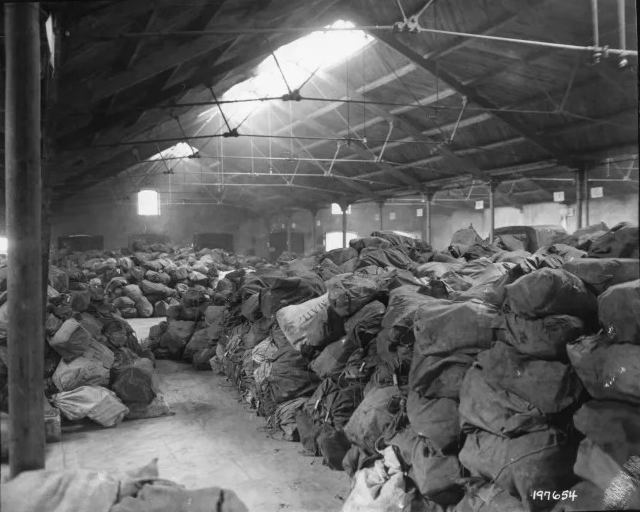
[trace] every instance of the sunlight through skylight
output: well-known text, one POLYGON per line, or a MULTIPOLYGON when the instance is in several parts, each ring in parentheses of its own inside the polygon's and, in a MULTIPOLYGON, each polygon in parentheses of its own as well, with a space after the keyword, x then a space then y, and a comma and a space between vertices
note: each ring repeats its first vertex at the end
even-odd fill
POLYGON ((165 159, 185 158, 193 155, 198 153, 198 149, 189 145, 185 142, 180 142, 175 145, 165 150, 150 157, 149 160, 150 161, 165 159))
MULTIPOLYGON (((276 59, 271 55, 256 67, 256 76, 234 86, 221 97, 222 101, 264 98, 284 95, 301 87, 317 69, 322 69, 342 61, 371 42, 373 38, 361 30, 339 30, 335 31, 316 31, 274 51, 276 59), (279 63, 282 73, 278 67, 279 63)), ((232 104, 222 104, 226 119, 239 123, 260 104, 255 102, 232 104)), ((352 22, 339 20, 326 27, 342 29, 347 29, 355 26, 352 22)), ((204 112, 199 116, 210 114, 210 120, 219 114, 216 106, 204 112)))

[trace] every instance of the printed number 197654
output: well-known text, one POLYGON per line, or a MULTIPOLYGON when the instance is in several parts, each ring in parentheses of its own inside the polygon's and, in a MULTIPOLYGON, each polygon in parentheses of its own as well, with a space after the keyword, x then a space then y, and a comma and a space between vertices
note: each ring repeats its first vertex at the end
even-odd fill
POLYGON ((566 490, 561 492, 557 491, 546 491, 538 490, 532 492, 532 497, 534 501, 538 499, 543 500, 564 500, 571 499, 573 502, 577 497, 575 490, 566 490))

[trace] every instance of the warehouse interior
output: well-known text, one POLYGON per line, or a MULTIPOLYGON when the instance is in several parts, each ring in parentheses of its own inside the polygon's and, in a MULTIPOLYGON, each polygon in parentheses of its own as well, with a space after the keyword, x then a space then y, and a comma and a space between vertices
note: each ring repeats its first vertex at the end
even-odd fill
POLYGON ((3 3, 2 207, 0 211, 0 425, 2 429, 1 510, 99 511, 486 512, 640 510, 640 309, 637 13, 635 3, 627 0, 159 0, 150 2, 93 0, 3 3))

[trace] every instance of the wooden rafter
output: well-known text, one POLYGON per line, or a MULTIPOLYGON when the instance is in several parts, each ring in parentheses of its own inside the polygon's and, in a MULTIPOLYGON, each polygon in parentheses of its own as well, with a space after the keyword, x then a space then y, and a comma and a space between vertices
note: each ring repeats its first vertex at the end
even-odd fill
MULTIPOLYGON (((364 185, 355 181, 344 175, 334 167, 330 175, 344 185, 350 188, 360 196, 363 196, 376 201, 384 200, 384 198, 364 185)), ((291 148, 278 139, 272 139, 271 143, 289 152, 291 148)), ((312 163, 320 169, 323 173, 318 176, 323 177, 327 170, 317 161, 312 163)), ((312 157, 311 153, 304 146, 300 141, 296 139, 296 142, 312 157)), ((282 106, 275 102, 276 108, 282 110, 282 106)), ((332 198, 335 202, 336 197, 332 198)))
MULTIPOLYGON (((230 40, 228 36, 214 39, 208 38, 198 38, 191 42, 180 45, 171 52, 158 54, 138 64, 135 69, 128 70, 110 78, 100 87, 96 88, 89 102, 93 103, 133 86, 169 69, 172 69, 209 52, 212 46, 218 46, 230 40)), ((189 30, 201 30, 208 26, 223 5, 225 0, 206 3, 201 12, 185 29, 189 30)))
MULTIPOLYGON (((356 142, 349 139, 349 137, 345 137, 345 141, 348 149, 352 151, 361 158, 366 160, 371 159, 371 163, 403 183, 419 191, 423 191, 421 183, 406 174, 383 161, 378 161, 374 160, 374 155, 366 148, 356 142)), ((334 134, 333 130, 321 122, 311 116, 307 116, 302 120, 305 124, 315 131, 328 137, 333 138, 334 134)), ((282 108, 282 107, 276 103, 277 108, 282 108)), ((276 132, 282 132, 282 129, 276 132)))
POLYGON ((518 132, 549 154, 553 156, 564 165, 571 167, 577 167, 577 163, 568 157, 551 141, 539 135, 532 129, 524 124, 517 115, 500 109, 500 107, 484 97, 474 87, 465 85, 441 67, 437 68, 434 62, 425 58, 401 41, 393 34, 376 33, 375 37, 414 62, 444 82, 449 86, 468 98, 468 99, 491 112, 493 116, 499 119, 518 132))
MULTIPOLYGON (((575 131, 607 123, 613 121, 623 115, 633 113, 632 109, 625 109, 606 116, 589 120, 582 120, 572 123, 555 126, 536 131, 539 134, 548 136, 561 134, 568 131, 575 131)), ((496 149, 508 145, 524 142, 529 139, 521 135, 505 139, 503 139, 478 146, 455 150, 455 153, 460 156, 472 154, 477 152, 496 149)), ((409 167, 424 165, 441 160, 442 156, 433 156, 404 164, 409 167)), ((636 127, 630 127, 631 130, 636 127)))

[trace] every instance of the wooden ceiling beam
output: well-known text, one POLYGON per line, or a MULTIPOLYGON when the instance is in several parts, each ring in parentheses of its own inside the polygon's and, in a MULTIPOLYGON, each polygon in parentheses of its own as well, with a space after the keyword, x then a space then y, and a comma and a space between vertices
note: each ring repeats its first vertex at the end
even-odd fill
MULTIPOLYGON (((103 98, 110 96, 144 81, 167 70, 172 69, 184 63, 195 59, 210 51, 211 47, 223 44, 229 40, 228 36, 213 39, 204 37, 191 42, 182 44, 170 52, 161 52, 150 58, 138 63, 136 67, 114 76, 110 76, 101 86, 96 88, 89 102, 94 104, 103 98)), ((216 15, 226 0, 218 0, 206 3, 201 12, 188 26, 188 30, 203 30, 214 20, 216 15)))
MULTIPOLYGON (((192 75, 181 82, 146 96, 141 102, 133 106, 133 110, 115 111, 104 120, 102 125, 96 128, 81 127, 72 134, 68 134, 68 141, 75 140, 84 133, 96 129, 102 131, 104 135, 109 131, 117 128, 137 111, 143 111, 145 107, 152 108, 167 102, 174 103, 179 109, 178 100, 188 91, 202 85, 212 85, 215 81, 217 88, 224 82, 220 77, 240 67, 248 65, 269 55, 270 51, 264 45, 256 46, 255 51, 220 61, 222 57, 236 41, 232 40, 225 43, 213 49, 199 64, 192 75)), ((299 34, 287 33, 272 42, 272 47, 277 47, 288 44, 298 38, 299 34)), ((165 110, 160 110, 148 115, 151 123, 156 124, 161 120, 166 118, 169 113, 165 110)), ((147 126, 140 126, 139 132, 150 129, 147 123, 147 126)))
MULTIPOLYGON (((124 43, 112 67, 112 73, 117 74, 128 70, 136 60, 144 43, 144 39, 129 38, 124 40, 124 43)), ((158 8, 156 6, 149 12, 143 14, 136 18, 131 29, 134 32, 145 32, 151 29, 152 26, 157 18, 158 8)))
MULTIPOLYGON (((425 137, 421 130, 399 116, 388 111, 378 105, 368 105, 368 108, 378 116, 392 123, 395 128, 406 133, 416 141, 423 141, 431 145, 449 164, 457 172, 474 176, 480 179, 488 179, 481 169, 473 162, 456 154, 443 142, 430 137, 425 137)), ((416 180, 405 174, 400 170, 383 161, 373 162, 384 170, 404 183, 420 191, 424 190, 424 185, 416 180)), ((352 143, 350 147, 362 158, 367 158, 375 155, 370 149, 361 147, 352 143)), ((314 128, 320 126, 321 133, 332 133, 318 121, 305 118, 304 122, 314 128)), ((352 98, 360 100, 366 99, 359 93, 353 93, 352 98)), ((327 83, 328 79, 321 74, 319 78, 327 83)))
MULTIPOLYGON (((135 39, 131 38, 125 40, 111 68, 110 74, 117 74, 125 71, 130 68, 137 56, 143 43, 143 39, 135 39)), ((117 93, 101 100, 98 106, 99 111, 93 116, 89 126, 100 126, 116 102, 117 93)), ((157 7, 150 11, 143 13, 134 20, 132 30, 137 31, 146 31, 150 29, 154 22, 157 16, 157 7)), ((86 139, 92 143, 99 137, 100 131, 86 130, 86 139)))
MULTIPOLYGON (((330 176, 332 176, 346 186, 359 194, 375 201, 379 201, 384 200, 384 197, 376 193, 364 185, 355 181, 344 175, 334 167, 330 176)), ((271 143, 287 151, 290 151, 290 147, 285 144, 282 140, 272 138, 271 143)), ((318 161, 311 163, 318 167, 323 173, 328 172, 318 161)), ((296 138, 296 142, 312 157, 312 155, 304 145, 304 144, 296 138)), ((279 103, 274 103, 277 109, 282 111, 283 107, 279 103)), ((323 177, 323 175, 319 175, 319 177, 323 177)))
MULTIPOLYGON (((422 191, 422 185, 418 181, 393 167, 384 161, 376 161, 375 156, 365 147, 361 146, 345 137, 346 147, 357 154, 361 159, 370 160, 371 164, 376 166, 403 183, 412 187, 419 191, 422 191)), ((305 117, 303 122, 313 130, 321 134, 332 138, 335 136, 333 131, 328 127, 315 119, 309 117, 305 117)), ((275 103, 276 108, 282 109, 282 105, 275 103)))
MULTIPOLYGON (((536 9, 540 9, 546 4, 556 0, 525 0, 517 5, 515 9, 510 9, 497 19, 491 20, 486 24, 478 29, 473 30, 474 34, 483 35, 493 35, 506 26, 515 21, 522 16, 524 9, 534 13, 536 9)), ((424 55, 424 58, 428 60, 434 60, 442 58, 463 48, 472 43, 475 40, 466 36, 457 36, 453 43, 442 49, 437 49, 424 55)))
POLYGON ((380 107, 374 106, 374 110, 380 116, 386 115, 388 120, 393 123, 394 127, 408 134, 416 141, 423 141, 429 144, 433 144, 433 150, 439 153, 444 160, 455 170, 460 173, 469 174, 477 178, 486 180, 488 178, 482 170, 472 161, 454 153, 448 145, 442 142, 426 136, 420 130, 405 120, 398 116, 387 113, 380 107))
MULTIPOLYGON (((572 123, 542 129, 537 131, 538 134, 551 135, 558 135, 570 131, 575 131, 611 122, 626 114, 627 115, 635 113, 630 109, 624 109, 603 117, 592 119, 594 120, 582 120, 572 123)), ((455 153, 460 156, 472 154, 483 151, 496 149, 508 145, 524 142, 529 139, 521 135, 496 141, 478 146, 455 150, 455 153)), ((442 156, 437 155, 398 166, 398 168, 419 166, 442 160, 442 156)), ((632 130, 637 127, 628 127, 632 130)))
POLYGON ((577 167, 577 163, 562 152, 552 141, 536 134, 534 130, 524 124, 515 113, 500 110, 499 106, 484 97, 473 86, 466 86, 456 78, 441 67, 436 67, 435 63, 425 58, 397 38, 395 34, 374 33, 375 37, 400 53, 405 57, 410 59, 424 69, 429 72, 466 97, 471 101, 490 111, 494 117, 502 121, 516 131, 520 133, 547 153, 555 157, 559 162, 572 168, 577 167))

